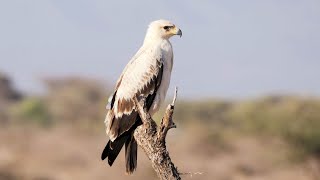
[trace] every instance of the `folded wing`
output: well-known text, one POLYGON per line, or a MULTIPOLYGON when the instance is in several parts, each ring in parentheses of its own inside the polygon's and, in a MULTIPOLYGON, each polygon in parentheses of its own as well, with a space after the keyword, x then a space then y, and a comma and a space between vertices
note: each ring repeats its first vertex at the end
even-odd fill
POLYGON ((163 70, 163 60, 160 52, 155 51, 151 49, 144 50, 140 50, 134 58, 129 62, 117 83, 115 91, 111 98, 109 100, 109 110, 106 117, 105 121, 106 127, 106 131, 112 141, 122 134, 127 131, 135 124, 138 114, 135 109, 134 101, 134 97, 137 97, 138 99, 143 96, 147 98, 147 107, 150 108, 156 95, 161 82, 163 70))

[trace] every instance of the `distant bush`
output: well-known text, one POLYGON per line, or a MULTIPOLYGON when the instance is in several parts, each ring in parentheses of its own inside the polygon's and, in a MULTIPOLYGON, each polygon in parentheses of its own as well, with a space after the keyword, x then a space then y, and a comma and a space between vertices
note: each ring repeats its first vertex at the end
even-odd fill
POLYGON ((233 104, 231 102, 216 100, 209 100, 205 101, 196 101, 192 102, 192 101, 179 102, 177 103, 174 115, 175 116, 177 121, 181 120, 183 122, 198 121, 210 123, 226 123, 228 120, 228 113, 231 109, 233 104))
POLYGON ((0 102, 8 102, 17 101, 21 99, 22 97, 22 95, 14 88, 12 84, 13 84, 10 78, 5 74, 1 72, 0 73, 0 102))
POLYGON ((294 144, 308 152, 314 153, 320 155, 320 101, 315 100, 290 97, 270 97, 259 100, 248 102, 240 103, 236 105, 231 113, 231 119, 237 126, 243 130, 256 133, 262 133, 281 137, 289 142, 294 144))
POLYGON ((55 120, 60 123, 68 123, 79 127, 88 129, 92 130, 94 128, 103 128, 103 124, 106 111, 105 107, 107 103, 108 96, 110 95, 106 88, 97 80, 75 77, 66 77, 64 78, 52 78, 45 81, 48 89, 48 93, 45 99, 48 108, 50 113, 55 120))
POLYGON ((37 98, 26 98, 14 106, 11 110, 11 114, 15 120, 16 118, 18 122, 25 123, 30 123, 37 124, 43 126, 48 126, 52 124, 51 118, 47 109, 43 101, 37 98))
POLYGON ((191 102, 184 102, 176 106, 175 119, 182 122, 193 123, 202 123, 209 127, 218 127, 221 134, 224 130, 232 128, 233 132, 244 133, 250 133, 256 135, 266 135, 279 137, 294 145, 299 149, 307 152, 320 155, 320 100, 314 99, 291 97, 284 97, 274 96, 255 100, 241 101, 232 103, 221 101, 191 102))

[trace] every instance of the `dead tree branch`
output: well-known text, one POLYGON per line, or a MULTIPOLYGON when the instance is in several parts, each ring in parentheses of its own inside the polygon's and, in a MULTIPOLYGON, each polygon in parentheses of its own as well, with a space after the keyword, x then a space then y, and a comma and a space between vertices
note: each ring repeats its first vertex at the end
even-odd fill
POLYGON ((172 128, 177 128, 172 119, 174 107, 177 95, 177 87, 175 93, 172 103, 168 105, 168 106, 163 117, 159 128, 148 112, 145 106, 145 99, 139 100, 135 98, 136 107, 141 118, 143 123, 144 124, 140 126, 135 130, 134 135, 135 138, 140 147, 144 150, 150 160, 151 160, 152 166, 156 172, 159 178, 165 180, 177 180, 181 179, 179 173, 177 169, 172 162, 168 152, 166 148, 166 143, 165 141, 168 130, 172 128))

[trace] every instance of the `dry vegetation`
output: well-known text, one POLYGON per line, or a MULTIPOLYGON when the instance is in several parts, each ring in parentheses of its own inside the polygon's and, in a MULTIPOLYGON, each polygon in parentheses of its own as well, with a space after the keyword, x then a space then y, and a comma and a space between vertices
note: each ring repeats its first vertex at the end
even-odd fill
MULTIPOLYGON (((180 101, 176 106, 174 118, 178 128, 168 133, 167 144, 171 157, 180 171, 183 179, 217 179, 221 180, 242 179, 274 179, 283 180, 288 179, 315 180, 320 178, 320 99, 288 96, 274 96, 253 100, 236 102, 216 100, 198 101, 180 101)), ((52 79, 44 81, 48 87, 48 94, 42 97, 23 95, 15 91, 7 77, 1 74, 0 91, 0 179, 35 179, 39 180, 68 179, 157 179, 149 161, 140 149, 138 159, 138 171, 131 176, 125 175, 124 154, 122 152, 112 168, 100 160, 100 154, 107 140, 103 122, 108 92, 108 88, 93 80, 76 78, 52 79)))

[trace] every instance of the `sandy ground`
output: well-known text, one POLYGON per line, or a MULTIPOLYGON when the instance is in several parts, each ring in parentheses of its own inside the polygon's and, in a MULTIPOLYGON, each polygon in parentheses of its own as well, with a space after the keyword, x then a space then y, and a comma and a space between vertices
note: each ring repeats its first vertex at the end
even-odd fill
MULTIPOLYGON (((103 131, 100 133, 89 133, 85 131, 76 130, 71 127, 45 129, 33 128, 13 127, 15 128, 0 128, 0 179, 12 180, 19 179, 50 180, 62 180, 77 179, 81 180, 96 179, 129 179, 133 180, 144 179, 157 179, 157 178, 148 160, 142 151, 138 151, 138 170, 132 175, 125 175, 124 155, 122 151, 113 167, 109 167, 106 163, 100 160, 100 154, 107 140, 103 131)), ((309 160, 298 163, 293 163, 287 160, 290 158, 289 147, 280 141, 267 139, 258 139, 251 137, 238 138, 226 143, 227 147, 222 148, 212 143, 213 145, 203 144, 189 134, 177 133, 169 133, 168 148, 173 161, 183 175, 183 179, 206 180, 212 179, 225 180, 239 180, 243 179, 250 180, 289 180, 293 179, 298 180, 317 180, 320 176, 319 162, 311 158, 309 160)))

